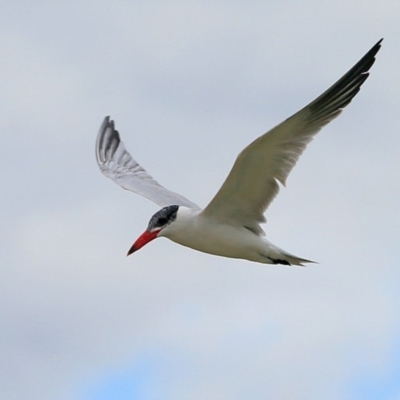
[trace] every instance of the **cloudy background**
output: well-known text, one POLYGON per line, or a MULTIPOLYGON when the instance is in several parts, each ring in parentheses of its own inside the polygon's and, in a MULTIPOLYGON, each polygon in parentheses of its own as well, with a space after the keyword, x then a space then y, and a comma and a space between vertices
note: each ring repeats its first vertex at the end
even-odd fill
POLYGON ((4 0, 0 12, 0 88, 1 143, 0 312, 0 398, 6 400, 208 400, 400 399, 400 273, 399 256, 400 138, 398 118, 400 111, 400 4, 397 0, 224 1, 18 1, 4 0), (160 239, 126 259, 125 254, 158 206, 118 187, 99 173, 93 154, 97 131, 105 115, 112 115, 130 152, 160 182, 204 207, 222 183, 240 149, 316 97, 345 72, 382 37, 386 38, 367 82, 343 115, 323 130, 311 144, 289 178, 287 186, 269 209, 266 230, 270 240, 293 253, 320 262, 305 268, 268 266, 205 255, 160 239))

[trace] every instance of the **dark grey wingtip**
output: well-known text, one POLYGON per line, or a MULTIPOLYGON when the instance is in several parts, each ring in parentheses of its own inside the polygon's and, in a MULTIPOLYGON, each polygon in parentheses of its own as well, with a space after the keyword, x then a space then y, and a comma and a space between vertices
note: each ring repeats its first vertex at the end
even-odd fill
POLYGON ((118 132, 115 128, 114 121, 110 119, 110 116, 106 116, 103 121, 98 133, 95 150, 97 162, 100 166, 105 162, 111 160, 120 142, 120 137, 118 132))
POLYGON ((376 59, 375 57, 380 49, 383 38, 382 38, 340 79, 307 107, 310 111, 309 122, 318 121, 323 121, 328 122, 340 113, 352 100, 359 91, 362 85, 369 76, 369 71, 376 59))
POLYGON ((99 129, 96 141, 95 150, 96 159, 98 164, 100 165, 104 162, 103 145, 104 135, 109 126, 110 120, 110 116, 106 116, 103 120, 103 121, 99 129))

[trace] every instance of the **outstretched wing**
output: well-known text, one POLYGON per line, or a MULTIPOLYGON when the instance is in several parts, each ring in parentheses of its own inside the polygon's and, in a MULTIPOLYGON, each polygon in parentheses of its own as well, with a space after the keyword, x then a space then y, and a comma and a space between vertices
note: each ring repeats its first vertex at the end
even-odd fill
POLYGON ((233 167, 219 191, 201 214, 227 223, 246 227, 261 234, 260 222, 265 222, 264 213, 279 191, 279 182, 284 185, 289 174, 308 144, 322 127, 338 116, 359 91, 361 86, 369 75, 368 71, 375 62, 375 57, 381 46, 382 38, 366 55, 337 82, 315 100, 279 125, 254 141, 239 154, 233 167))
POLYGON ((165 188, 152 178, 132 157, 126 149, 120 138, 118 131, 114 128, 114 121, 107 116, 104 120, 99 131, 96 143, 96 157, 99 167, 103 174, 111 179, 123 188, 134 192, 143 196, 161 206, 176 205, 185 206, 191 208, 200 208, 184 197, 165 188))

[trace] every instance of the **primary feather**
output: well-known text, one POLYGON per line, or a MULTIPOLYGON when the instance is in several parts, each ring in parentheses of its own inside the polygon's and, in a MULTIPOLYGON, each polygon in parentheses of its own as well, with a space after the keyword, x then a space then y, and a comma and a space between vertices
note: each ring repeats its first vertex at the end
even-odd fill
POLYGON ((114 122, 107 116, 104 120, 99 131, 96 144, 96 158, 101 171, 106 176, 110 178, 124 189, 132 191, 145 197, 163 207, 170 205, 180 205, 192 208, 199 208, 198 206, 182 196, 166 189, 150 176, 145 169, 137 163, 126 149, 120 138, 118 131, 115 129, 114 122))
POLYGON ((203 212, 204 215, 229 224, 244 226, 258 233, 262 232, 259 222, 265 222, 264 213, 279 191, 279 182, 284 185, 289 174, 308 144, 324 125, 330 122, 340 114, 345 106, 349 104, 369 75, 368 71, 375 61, 375 57, 381 46, 382 38, 363 58, 340 79, 320 96, 305 107, 265 134, 254 141, 239 154, 233 167, 221 188, 203 212))

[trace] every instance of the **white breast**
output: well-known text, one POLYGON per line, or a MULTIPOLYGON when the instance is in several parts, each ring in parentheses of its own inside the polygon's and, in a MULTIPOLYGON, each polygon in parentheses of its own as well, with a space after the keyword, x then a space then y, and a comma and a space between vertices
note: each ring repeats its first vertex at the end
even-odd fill
POLYGON ((180 206, 178 211, 176 220, 167 227, 161 231, 160 236, 164 236, 175 242, 187 247, 204 252, 216 255, 234 258, 240 258, 260 262, 268 262, 264 259, 269 256, 270 244, 266 239, 243 227, 228 225, 217 220, 204 216, 200 210, 195 210, 180 206))

